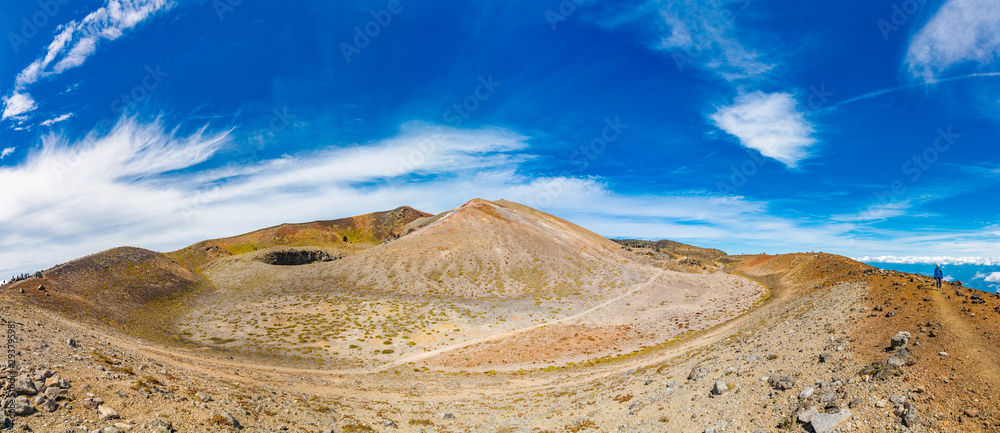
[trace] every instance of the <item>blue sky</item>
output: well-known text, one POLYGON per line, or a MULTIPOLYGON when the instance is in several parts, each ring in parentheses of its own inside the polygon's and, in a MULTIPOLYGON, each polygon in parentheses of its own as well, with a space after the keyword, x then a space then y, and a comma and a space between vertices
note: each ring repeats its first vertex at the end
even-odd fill
POLYGON ((0 48, 0 275, 39 269, 114 246, 133 245, 167 252, 201 239, 230 235, 280 223, 329 219, 408 205, 433 213, 449 209, 475 197, 514 200, 559 215, 607 236, 674 239, 733 252, 827 251, 851 256, 1000 257, 1000 148, 1000 10, 989 0, 800 2, 782 1, 631 1, 445 2, 381 1, 272 3, 231 0, 193 1, 170 0, 92 1, 46 0, 5 4, 0 26, 6 37, 0 48))

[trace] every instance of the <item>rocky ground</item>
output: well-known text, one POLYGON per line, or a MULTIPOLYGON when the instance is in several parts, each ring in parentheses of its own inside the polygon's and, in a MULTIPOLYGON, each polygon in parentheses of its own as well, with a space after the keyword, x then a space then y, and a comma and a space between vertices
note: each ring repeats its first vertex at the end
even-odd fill
POLYGON ((18 400, 4 403, 13 428, 21 431, 88 432, 234 431, 268 432, 447 431, 517 432, 644 431, 746 432, 761 431, 993 431, 996 418, 988 398, 995 383, 984 366, 994 355, 965 342, 973 336, 987 343, 996 337, 981 318, 996 313, 995 298, 953 285, 939 292, 908 276, 816 255, 812 271, 780 276, 762 264, 734 270, 771 286, 771 298, 757 309, 715 328, 672 343, 584 366, 501 372, 438 371, 416 362, 376 374, 336 374, 241 363, 242 359, 217 359, 192 351, 178 351, 7 303, 2 317, 17 323, 18 368, 13 372, 18 400), (949 322, 942 312, 953 311, 971 324, 949 322))

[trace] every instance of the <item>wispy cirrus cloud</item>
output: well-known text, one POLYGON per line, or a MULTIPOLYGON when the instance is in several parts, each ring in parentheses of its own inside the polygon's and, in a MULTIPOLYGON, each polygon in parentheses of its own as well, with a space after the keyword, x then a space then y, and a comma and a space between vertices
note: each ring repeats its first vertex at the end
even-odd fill
POLYGON ((742 42, 745 38, 740 37, 736 21, 739 14, 750 6, 750 1, 696 0, 648 0, 635 10, 625 11, 602 22, 607 27, 614 28, 637 25, 650 26, 653 30, 653 39, 649 44, 651 48, 670 54, 681 72, 688 68, 697 68, 716 75, 730 82, 760 77, 774 68, 774 64, 764 60, 767 56, 742 42))
POLYGON ((786 93, 774 93, 752 92, 737 97, 731 105, 718 107, 715 113, 709 115, 715 126, 738 138, 743 146, 758 151, 763 155, 779 161, 790 168, 796 168, 799 162, 809 156, 809 150, 817 141, 811 136, 815 129, 798 109, 797 103, 792 94, 786 93))
POLYGON ((160 12, 168 10, 173 6, 173 2, 166 0, 107 0, 105 4, 79 21, 72 21, 59 27, 58 32, 46 49, 44 54, 31 63, 17 75, 15 88, 10 97, 3 98, 5 106, 2 119, 24 115, 38 107, 28 92, 28 88, 42 78, 55 76, 85 63, 88 58, 95 53, 102 41, 112 41, 120 37, 127 31, 160 12))
POLYGON ((0 151, 0 160, 1 160, 12 154, 13 154, 16 149, 16 147, 7 147, 0 151))
POLYGON ((46 120, 40 123, 40 125, 45 126, 50 126, 57 123, 67 120, 75 115, 74 113, 65 113, 65 114, 46 120))
POLYGON ((914 77, 933 82, 939 74, 953 66, 967 62, 977 63, 981 65, 994 65, 1000 56, 1000 10, 994 0, 948 0, 911 39, 906 58, 906 64, 914 77))

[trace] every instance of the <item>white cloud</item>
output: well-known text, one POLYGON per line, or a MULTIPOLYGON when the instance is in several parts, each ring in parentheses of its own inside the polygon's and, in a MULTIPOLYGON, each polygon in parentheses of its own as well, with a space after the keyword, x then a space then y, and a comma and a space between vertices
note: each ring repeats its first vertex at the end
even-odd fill
POLYGON ((913 206, 909 200, 889 203, 879 203, 871 205, 863 211, 855 214, 843 215, 832 215, 831 219, 837 221, 864 222, 883 221, 890 218, 906 215, 908 210, 913 206))
POLYGON ((626 12, 606 21, 605 26, 615 28, 627 25, 634 25, 637 20, 652 22, 657 40, 651 44, 652 48, 670 53, 679 69, 683 71, 691 67, 697 67, 716 74, 730 82, 760 76, 772 69, 774 65, 762 60, 765 56, 740 41, 748 39, 746 34, 740 34, 735 20, 750 4, 746 2, 735 2, 719 0, 648 0, 640 7, 638 12, 626 12))
POLYGON ((950 275, 946 276, 945 275, 942 279, 943 281, 950 282, 954 281, 954 277, 950 275))
POLYGON ((32 62, 18 74, 14 92, 9 101, 5 99, 6 105, 2 120, 33 111, 37 106, 25 90, 42 78, 60 74, 69 69, 82 65, 97 49, 101 40, 115 40, 127 31, 157 13, 170 9, 174 4, 167 0, 107 0, 103 7, 89 14, 79 22, 72 21, 59 27, 58 32, 46 49, 45 54, 32 62))
POLYGON ((994 0, 948 0, 911 39, 906 61, 913 76, 928 81, 934 81, 936 76, 950 67, 966 62, 973 62, 984 65, 993 63, 1000 55, 1000 10, 994 0))
POLYGON ((738 96, 732 105, 717 108, 717 111, 709 116, 717 127, 738 138, 743 146, 756 150, 765 156, 776 159, 791 168, 796 167, 799 162, 809 156, 808 149, 817 141, 810 136, 815 130, 805 119, 803 114, 797 110, 797 103, 790 93, 775 93, 767 94, 759 91, 738 96))
POLYGON ((968 264, 986 266, 1000 266, 1000 257, 976 257, 972 256, 962 257, 936 256, 895 256, 887 255, 885 256, 868 256, 853 258, 858 261, 863 262, 902 264, 921 264, 964 265, 968 264))
POLYGON ((981 272, 977 272, 973 278, 974 279, 982 279, 986 282, 996 283, 1000 283, 1000 272, 995 272, 987 274, 981 272))
POLYGON ((4 108, 2 116, 0 116, 0 120, 5 120, 9 118, 16 117, 28 112, 34 110, 37 106, 34 100, 29 94, 21 93, 15 91, 11 96, 3 98, 4 104, 4 108))
POLYGON ((67 113, 60 116, 54 117, 46 121, 42 122, 42 126, 51 126, 62 121, 74 116, 74 113, 67 113))
POLYGON ((16 147, 7 147, 0 151, 0 160, 4 159, 5 158, 11 154, 16 150, 16 147))

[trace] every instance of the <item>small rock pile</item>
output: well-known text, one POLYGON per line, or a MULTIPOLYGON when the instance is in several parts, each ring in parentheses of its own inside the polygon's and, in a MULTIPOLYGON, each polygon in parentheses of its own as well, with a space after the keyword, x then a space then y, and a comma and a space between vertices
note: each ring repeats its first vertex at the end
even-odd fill
POLYGON ((70 381, 62 378, 54 371, 47 369, 30 371, 22 369, 18 371, 13 384, 6 384, 5 389, 9 391, 11 385, 16 396, 12 398, 8 397, 3 402, 3 406, 14 416, 29 416, 39 410, 47 412, 54 412, 60 408, 71 408, 65 398, 66 391, 71 388, 70 381))

